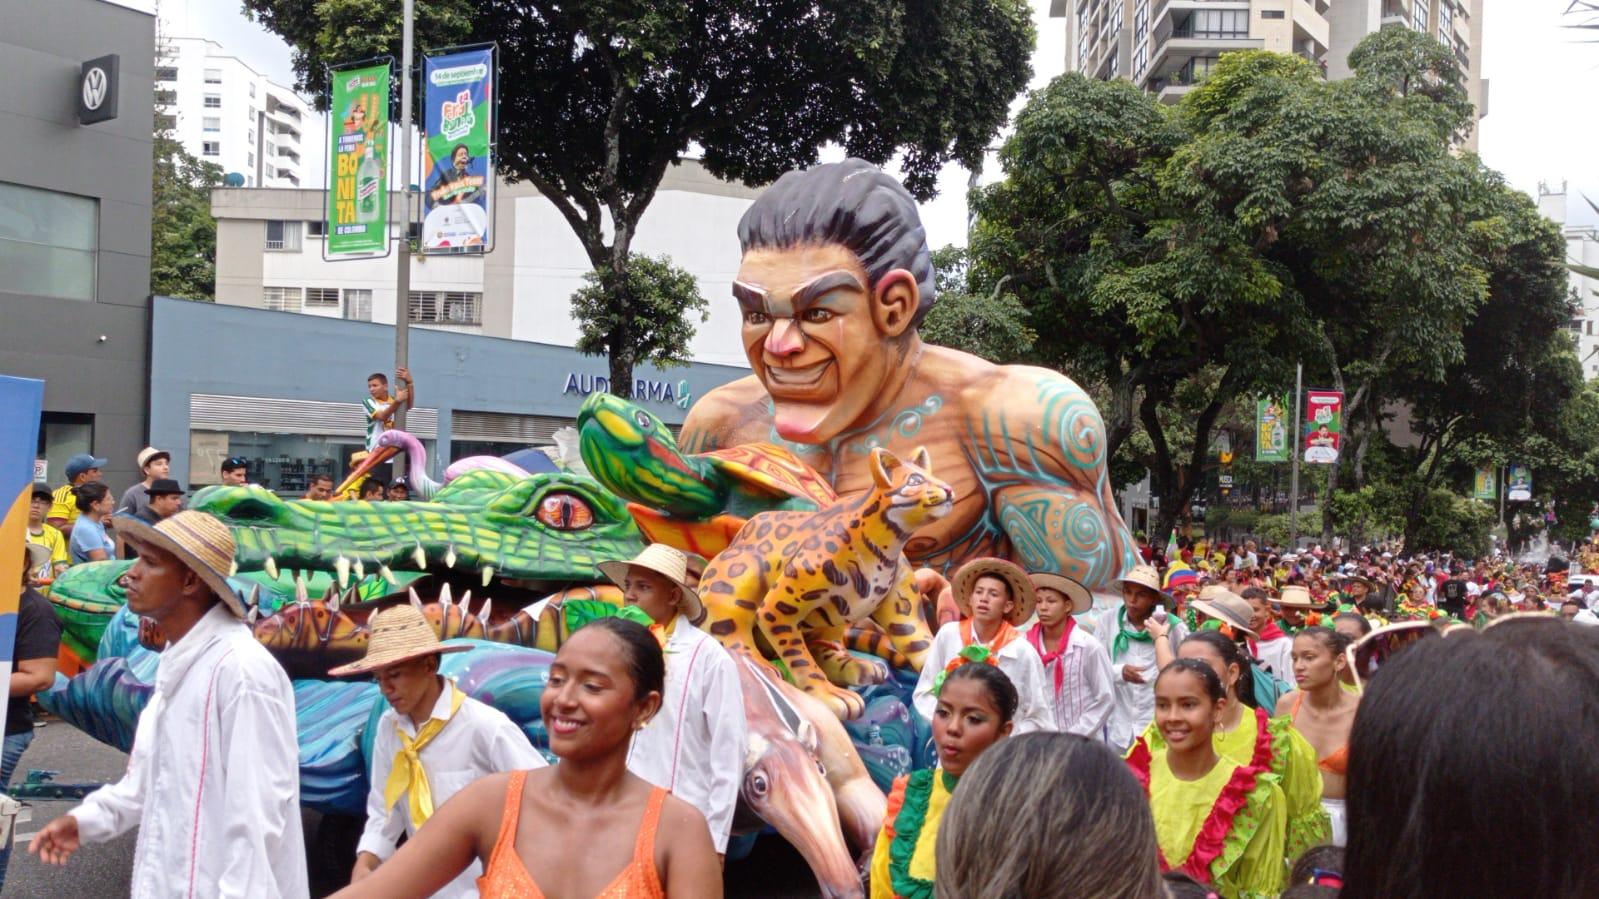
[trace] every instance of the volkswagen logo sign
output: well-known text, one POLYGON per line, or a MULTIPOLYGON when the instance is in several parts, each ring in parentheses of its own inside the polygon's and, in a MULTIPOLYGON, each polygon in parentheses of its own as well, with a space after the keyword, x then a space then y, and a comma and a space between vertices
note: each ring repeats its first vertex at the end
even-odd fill
POLYGON ((82 100, 86 110, 98 110, 106 98, 109 87, 109 78, 104 69, 97 67, 91 67, 85 74, 82 80, 82 100))
POLYGON ((119 57, 113 54, 82 63, 77 102, 79 123, 87 125, 117 118, 119 80, 119 57))

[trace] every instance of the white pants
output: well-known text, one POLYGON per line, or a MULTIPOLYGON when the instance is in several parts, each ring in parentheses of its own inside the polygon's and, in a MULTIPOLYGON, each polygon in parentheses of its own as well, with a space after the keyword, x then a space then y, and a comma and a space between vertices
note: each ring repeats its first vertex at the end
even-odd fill
POLYGON ((1328 814, 1330 819, 1333 845, 1344 848, 1347 844, 1347 828, 1346 805, 1344 799, 1322 798, 1321 803, 1328 814))

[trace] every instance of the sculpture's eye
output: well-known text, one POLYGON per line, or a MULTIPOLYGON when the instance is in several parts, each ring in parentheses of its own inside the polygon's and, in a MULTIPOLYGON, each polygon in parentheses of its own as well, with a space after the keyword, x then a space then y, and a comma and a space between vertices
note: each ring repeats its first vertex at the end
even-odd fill
POLYGON ((650 431, 653 426, 653 420, 651 415, 647 412, 643 410, 636 410, 634 416, 637 424, 641 430, 650 431))
POLYGON ((587 502, 571 493, 551 493, 543 498, 538 507, 536 517, 539 522, 556 530, 569 531, 584 530, 594 523, 594 515, 587 502))
POLYGON ((768 324, 770 320, 767 313, 759 311, 750 311, 745 313, 744 318, 745 325, 758 326, 768 324))
POLYGON ((751 790, 757 798, 765 796, 769 789, 769 784, 766 777, 762 774, 757 772, 750 776, 750 782, 751 790))

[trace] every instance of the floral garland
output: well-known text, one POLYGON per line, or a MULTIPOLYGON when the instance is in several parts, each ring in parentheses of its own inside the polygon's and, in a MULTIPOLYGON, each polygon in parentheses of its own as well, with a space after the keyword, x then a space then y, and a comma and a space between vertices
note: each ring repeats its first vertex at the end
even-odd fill
POLYGON ((934 881, 914 877, 909 872, 909 866, 925 823, 935 775, 943 776, 946 790, 953 791, 958 779, 939 769, 923 769, 896 780, 889 799, 885 825, 885 836, 889 838, 889 871, 890 885, 896 899, 933 899, 934 881))
MULTIPOLYGON (((1204 884, 1213 884, 1216 879, 1209 867, 1222 854, 1236 814, 1244 808, 1256 786, 1259 769, 1252 765, 1239 765, 1225 784, 1195 839, 1194 844, 1179 870, 1204 884)), ((1145 741, 1138 741, 1126 758, 1126 762, 1141 784, 1148 797, 1150 790, 1152 756, 1145 741)), ((1173 868, 1157 844, 1158 861, 1162 872, 1173 868)))

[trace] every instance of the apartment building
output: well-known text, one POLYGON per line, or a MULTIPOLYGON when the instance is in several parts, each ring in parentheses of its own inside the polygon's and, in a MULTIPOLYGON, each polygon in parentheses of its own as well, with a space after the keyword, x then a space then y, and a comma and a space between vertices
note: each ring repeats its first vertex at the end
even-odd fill
MULTIPOLYGON (((1348 77, 1347 54, 1363 38, 1383 27, 1406 27, 1434 35, 1454 51, 1466 75, 1468 91, 1481 119, 1487 109, 1487 84, 1481 79, 1482 0, 1052 0, 1051 15, 1067 20, 1066 68, 1104 79, 1122 77, 1172 103, 1208 74, 1222 53, 1252 48, 1297 54, 1318 65, 1330 79, 1348 77)), ((1475 148, 1475 129, 1465 144, 1475 148)))
POLYGON ((156 78, 157 127, 167 129, 195 157, 221 166, 225 173, 239 175, 239 183, 246 187, 294 188, 317 180, 305 167, 307 152, 320 137, 320 123, 312 117, 312 105, 289 88, 278 84, 210 39, 164 36, 158 39, 156 78))
MULTIPOLYGON (((1538 189, 1538 206, 1544 216, 1561 226, 1566 245, 1566 262, 1599 270, 1599 228, 1573 223, 1569 216, 1567 186, 1563 183, 1557 187, 1541 182, 1538 189)), ((1595 323, 1599 318, 1599 280, 1572 271, 1569 275, 1570 285, 1578 306, 1569 325, 1585 379, 1599 379, 1599 337, 1595 323)), ((1587 204, 1587 200, 1579 196, 1579 204, 1587 204)))

